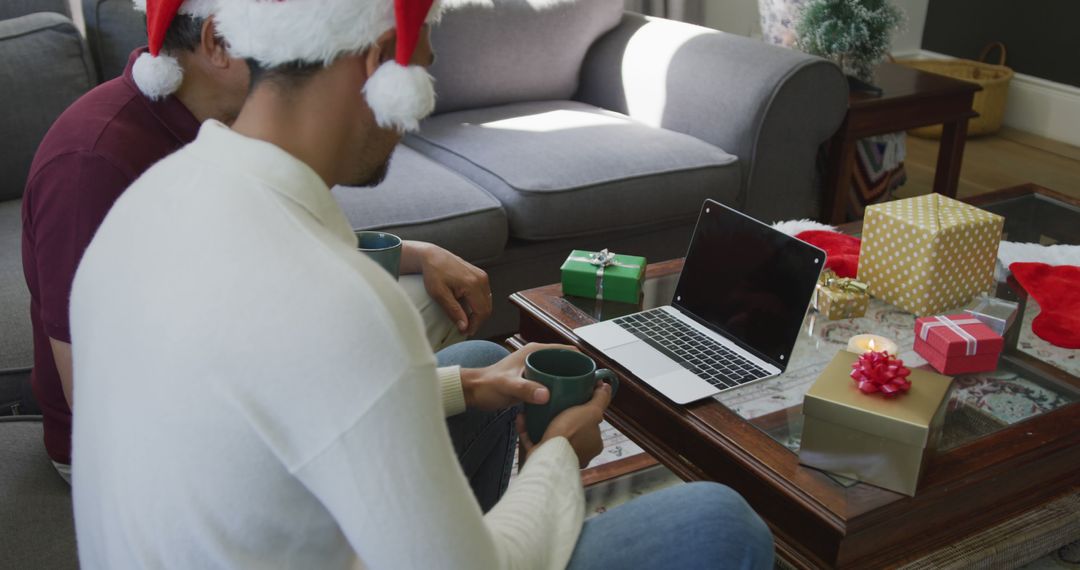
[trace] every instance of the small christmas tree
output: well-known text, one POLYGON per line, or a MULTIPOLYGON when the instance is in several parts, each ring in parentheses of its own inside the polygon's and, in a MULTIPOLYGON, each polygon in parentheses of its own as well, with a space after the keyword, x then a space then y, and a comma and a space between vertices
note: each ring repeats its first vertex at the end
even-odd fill
POLYGON ((808 0, 803 6, 796 28, 797 46, 803 51, 833 60, 848 74, 867 82, 871 80, 874 66, 882 60, 888 51, 892 32, 898 29, 903 20, 903 13, 887 0, 808 0))

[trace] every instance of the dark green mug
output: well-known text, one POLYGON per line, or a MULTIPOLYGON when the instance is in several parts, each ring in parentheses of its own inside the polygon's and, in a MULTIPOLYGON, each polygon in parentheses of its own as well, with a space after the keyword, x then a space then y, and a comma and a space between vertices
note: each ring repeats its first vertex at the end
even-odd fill
POLYGON ((525 404, 524 409, 527 431, 530 439, 535 443, 540 442, 550 422, 560 413, 568 408, 586 403, 592 396, 598 379, 607 381, 611 387, 613 398, 620 384, 618 378, 612 371, 605 369, 597 369, 594 361, 582 353, 565 349, 544 349, 531 353, 526 359, 524 377, 542 384, 549 389, 550 397, 546 404, 525 404))
POLYGON ((395 280, 399 277, 402 243, 401 238, 393 234, 377 231, 362 231, 354 231, 356 236, 358 249, 386 270, 395 280))

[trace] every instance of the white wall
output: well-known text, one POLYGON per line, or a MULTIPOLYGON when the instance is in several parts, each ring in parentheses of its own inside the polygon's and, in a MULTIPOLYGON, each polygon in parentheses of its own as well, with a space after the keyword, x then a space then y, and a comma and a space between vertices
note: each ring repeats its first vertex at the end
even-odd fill
MULTIPOLYGON (((705 22, 707 26, 727 32, 753 37, 761 37, 760 19, 757 0, 705 0, 705 22)), ((909 55, 920 49, 929 0, 893 0, 896 5, 906 13, 908 21, 903 30, 893 38, 893 52, 897 55, 909 55)))
POLYGON ((907 20, 902 30, 893 37, 892 48, 894 55, 912 55, 920 49, 922 44, 921 40, 925 26, 929 0, 893 0, 895 5, 905 12, 907 20))
POLYGON ((761 37, 761 31, 757 0, 704 0, 705 8, 704 13, 706 25, 712 28, 739 35, 755 37, 761 37))

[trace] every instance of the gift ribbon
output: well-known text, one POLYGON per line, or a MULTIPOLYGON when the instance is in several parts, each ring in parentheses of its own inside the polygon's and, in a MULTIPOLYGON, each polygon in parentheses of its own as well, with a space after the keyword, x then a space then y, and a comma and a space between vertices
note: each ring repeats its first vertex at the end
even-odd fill
POLYGON ((937 321, 925 322, 921 330, 920 337, 923 341, 927 341, 929 329, 939 326, 945 326, 958 334, 966 343, 966 351, 965 355, 969 356, 977 354, 978 340, 964 329, 960 325, 979 324, 982 322, 976 319, 964 319, 954 320, 947 316, 940 316, 938 317, 932 317, 937 321))
POLYGON ((860 392, 867 394, 880 393, 887 398, 893 398, 908 392, 912 386, 908 378, 910 371, 903 362, 886 352, 871 352, 863 353, 852 366, 851 378, 855 381, 860 392))
POLYGON ((866 293, 869 286, 865 283, 852 278, 839 278, 836 273, 830 269, 826 269, 822 273, 813 297, 813 308, 820 311, 820 302, 819 293, 822 288, 827 288, 839 292, 851 292, 861 295, 866 293))
POLYGON ((588 257, 573 257, 569 258, 570 261, 585 262, 597 267, 596 276, 596 300, 603 300, 603 279, 605 267, 611 266, 638 269, 640 265, 627 264, 616 260, 615 255, 605 248, 598 252, 594 252, 588 257))
POLYGON ((842 292, 866 293, 869 286, 865 283, 852 278, 840 278, 832 270, 826 270, 822 275, 822 286, 842 292))

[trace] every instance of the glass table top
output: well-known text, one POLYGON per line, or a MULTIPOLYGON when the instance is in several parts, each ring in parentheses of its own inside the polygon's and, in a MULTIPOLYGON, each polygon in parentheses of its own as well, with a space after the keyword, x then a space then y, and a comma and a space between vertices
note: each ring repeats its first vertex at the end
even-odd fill
POLYGON ((1003 240, 1015 242, 1051 244, 1062 243, 1075 245, 1080 243, 1080 207, 1037 193, 1033 193, 979 206, 1004 217, 1003 240))
MULTIPOLYGON (((1073 376, 1080 376, 1080 360, 1076 351, 1057 348, 1034 336, 1031 330, 1031 321, 1039 312, 1031 301, 1013 327, 1021 327, 1017 345, 1006 347, 995 371, 957 376, 948 403, 940 449, 949 449, 1022 421, 1080 400, 1080 394, 1074 386, 1028 366, 1016 357, 1017 353, 1028 354, 1073 376)), ((899 356, 909 367, 931 369, 924 359, 913 351, 915 316, 872 298, 867 314, 862 318, 827 321, 811 310, 807 316, 787 370, 778 377, 744 386, 718 395, 716 399, 792 451, 798 451, 802 429, 801 405, 804 396, 821 371, 839 350, 844 350, 851 336, 867 332, 881 335, 896 341, 900 347, 899 356)))
MULTIPOLYGON (((947 413, 939 450, 952 448, 1020 422, 1080 400, 1076 377, 1080 377, 1080 351, 1056 348, 1032 333, 1031 322, 1040 313, 1037 304, 1030 298, 1023 302, 1013 327, 1019 334, 1006 336, 1006 346, 996 371, 956 377, 947 408, 947 413), (1046 363, 1065 374, 1046 373, 1024 363, 1031 359, 1046 363), (1073 377, 1071 382, 1061 377, 1073 377)), ((802 432, 801 406, 805 394, 821 372, 837 352, 845 348, 850 337, 856 334, 873 333, 892 339, 900 346, 900 357, 908 367, 931 367, 913 349, 915 316, 873 298, 865 317, 832 321, 823 319, 813 308, 809 310, 786 371, 779 376, 742 386, 718 395, 714 398, 794 453, 798 451, 802 432)), ((643 285, 643 309, 669 304, 678 279, 678 273, 646 280, 643 285)), ((637 306, 569 297, 564 298, 598 320, 607 320, 639 311, 637 306)), ((999 284, 998 297, 1018 300, 1007 284, 999 284)), ((842 485, 855 483, 835 476, 842 485)))

